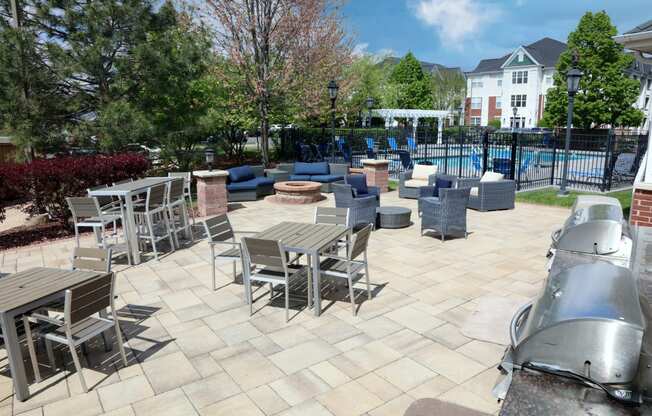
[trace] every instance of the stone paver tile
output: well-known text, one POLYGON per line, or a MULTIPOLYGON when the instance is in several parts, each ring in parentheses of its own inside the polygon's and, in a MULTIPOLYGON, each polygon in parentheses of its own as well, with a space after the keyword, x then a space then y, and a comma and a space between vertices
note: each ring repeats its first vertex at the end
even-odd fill
POLYGON ((372 371, 400 358, 401 354, 390 348, 380 341, 373 342, 347 352, 330 360, 332 364, 351 377, 356 378, 368 372, 372 371))
POLYGON ((258 329, 248 322, 245 322, 240 324, 226 328, 221 329, 216 331, 219 337, 228 345, 235 345, 247 341, 247 340, 261 336, 262 334, 258 329))
POLYGON ((179 347, 188 358, 208 353, 225 346, 225 344, 211 329, 203 325, 202 326, 175 334, 175 341, 179 347))
POLYGON ((331 412, 316 400, 308 400, 281 413, 279 416, 334 416, 331 412))
POLYGON ((369 343, 374 340, 368 334, 362 333, 342 341, 334 345, 339 351, 345 352, 369 343))
POLYGON ((492 391, 500 374, 496 368, 492 367, 465 382, 462 386, 486 401, 490 402, 495 401, 495 397, 493 396, 492 391))
POLYGON ((40 383, 36 383, 30 384, 29 389, 31 393, 38 392, 40 393, 31 396, 29 400, 22 402, 15 400, 13 402, 13 411, 17 414, 41 407, 48 404, 69 398, 69 394, 66 383, 64 379, 67 375, 70 377, 76 377, 76 374, 69 374, 63 371, 55 375, 44 380, 40 383))
POLYGON ((197 412, 181 389, 174 389, 145 400, 132 404, 136 416, 196 416, 197 412))
POLYGON ((340 353, 336 348, 324 341, 319 339, 315 339, 274 354, 269 357, 272 362, 287 374, 291 374, 295 372, 308 367, 312 365, 328 359, 340 353))
POLYGON ((242 308, 231 309, 203 318, 203 319, 209 327, 215 331, 248 321, 249 319, 249 313, 248 308, 240 307, 242 308))
POLYGON ((43 409, 41 408, 33 409, 29 411, 14 415, 11 406, 6 406, 1 408, 0 409, 0 415, 3 416, 43 416, 43 409))
POLYGON ((388 318, 418 333, 424 333, 445 323, 444 321, 436 318, 432 315, 418 309, 411 305, 408 305, 394 310, 384 315, 388 318))
POLYGON ((192 382, 201 378, 199 374, 182 352, 177 352, 143 363, 142 365, 143 369, 155 392, 159 394, 192 382))
POLYGON ((472 340, 462 334, 458 327, 451 324, 447 323, 424 334, 427 337, 451 349, 456 349, 472 340))
POLYGON ((338 319, 330 323, 322 326, 312 331, 317 335, 332 345, 352 337, 360 333, 361 330, 352 325, 339 319, 338 319))
POLYGON ((411 353, 429 345, 433 344, 433 341, 409 329, 406 329, 392 334, 380 340, 386 345, 398 352, 404 355, 408 355, 411 353))
POLYGON ((466 356, 458 352, 449 349, 436 342, 411 354, 411 358, 421 364, 459 384, 467 380, 477 374, 483 371, 486 367, 470 359, 466 356))
POLYGON ((443 376, 438 376, 429 380, 413 389, 408 392, 409 395, 416 399, 425 398, 435 398, 456 386, 456 384, 443 376))
POLYGON ((213 376, 193 382, 182 387, 182 390, 196 408, 203 408, 241 392, 240 388, 231 378, 227 373, 223 372, 213 376))
POLYGON ((399 324, 394 321, 383 316, 380 316, 360 323, 356 325, 356 326, 369 336, 374 339, 378 339, 383 338, 404 328, 399 324))
POLYGON ((193 357, 189 359, 194 368, 198 371, 201 377, 204 378, 208 377, 212 375, 220 373, 224 371, 217 363, 210 354, 206 354, 199 356, 193 357))
POLYGON ((323 393, 329 390, 330 386, 324 381, 318 377, 308 369, 304 369, 281 379, 275 381, 269 384, 272 389, 291 406, 296 405, 319 394, 323 393))
POLYGON ((322 362, 317 364, 310 367, 310 370, 327 383, 332 387, 336 387, 347 382, 351 381, 351 378, 341 371, 336 367, 326 360, 322 362))
POLYGON ((500 406, 495 400, 490 402, 485 400, 471 392, 462 386, 457 386, 439 396, 439 399, 482 412, 493 414, 499 410, 500 406))
POLYGON ((125 407, 108 412, 103 414, 102 416, 135 416, 132 406, 125 406, 125 407))
POLYGON ((269 333, 268 337, 278 345, 285 349, 285 348, 289 348, 302 343, 316 338, 317 336, 300 325, 294 325, 289 327, 280 329, 280 330, 269 333))
POLYGON ((252 389, 261 385, 269 383, 284 376, 283 372, 271 361, 256 350, 250 350, 227 358, 219 362, 222 367, 240 386, 245 391, 252 389))
POLYGON ((399 389, 393 384, 373 372, 371 372, 355 380, 359 383, 366 389, 378 397, 385 402, 393 399, 401 394, 401 390, 399 389))
POLYGON ((267 356, 280 352, 284 349, 274 342, 267 336, 263 335, 255 338, 249 339, 248 343, 266 357, 267 356))
POLYGON ((201 304, 195 305, 185 308, 173 311, 181 322, 186 322, 207 317, 214 314, 214 310, 207 305, 202 303, 201 304))
POLYGON ((379 375, 405 392, 421 384, 427 380, 437 375, 427 368, 409 358, 403 358, 374 371, 379 375))
POLYGON ((267 385, 263 385, 247 392, 247 394, 252 401, 267 415, 273 415, 289 408, 289 405, 281 398, 276 393, 276 392, 267 385))
POLYGON ((266 416, 246 394, 242 393, 219 402, 200 410, 200 415, 205 416, 266 416))
POLYGON ((392 416, 403 415, 410 405, 414 402, 413 398, 409 396, 404 394, 388 402, 369 412, 369 416, 392 416))
POLYGON ((185 290, 177 291, 170 294, 164 295, 161 298, 169 308, 173 311, 179 310, 193 306, 202 304, 201 299, 196 296, 192 291, 187 289, 185 290))
POLYGON ((322 395, 317 397, 317 400, 336 416, 356 416, 369 411, 385 403, 375 395, 367 390, 359 382, 353 381, 336 388, 322 395))
POLYGON ((52 403, 43 407, 44 416, 66 416, 72 414, 76 416, 94 416, 103 413, 103 410, 96 392, 92 391, 86 394, 77 395, 70 398, 52 403))
POLYGON ((145 376, 138 376, 108 386, 99 388, 98 393, 103 407, 105 411, 115 410, 150 397, 154 396, 154 391, 145 376))
POLYGON ((455 350, 486 366, 492 366, 499 363, 503 356, 506 348, 504 346, 482 341, 474 340, 455 350))

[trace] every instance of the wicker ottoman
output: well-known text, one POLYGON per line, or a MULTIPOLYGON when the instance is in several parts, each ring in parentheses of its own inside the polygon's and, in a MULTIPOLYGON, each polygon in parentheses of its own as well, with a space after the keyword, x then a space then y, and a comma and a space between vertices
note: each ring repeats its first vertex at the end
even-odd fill
POLYGON ((408 227, 411 223, 410 219, 411 217, 411 209, 403 207, 391 206, 384 206, 376 209, 378 217, 377 223, 379 228, 403 228, 408 227))

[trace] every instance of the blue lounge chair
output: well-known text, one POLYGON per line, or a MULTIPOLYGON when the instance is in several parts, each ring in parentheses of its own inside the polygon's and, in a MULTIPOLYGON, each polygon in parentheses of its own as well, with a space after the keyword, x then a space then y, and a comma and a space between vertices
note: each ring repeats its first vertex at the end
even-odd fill
POLYGON ((407 146, 409 150, 416 151, 417 149, 417 145, 413 137, 408 137, 407 140, 407 146))
POLYGON ((402 166, 405 171, 414 169, 413 168, 413 164, 414 165, 409 152, 407 151, 399 151, 398 153, 400 160, 402 166))
POLYGON ((478 154, 474 151, 470 154, 471 158, 472 165, 475 171, 480 174, 482 173, 482 162, 478 154))
POLYGON ((511 160, 508 158, 494 158, 493 161, 493 171, 496 172, 503 174, 506 177, 510 177, 511 167, 511 160))
POLYGON ((387 139, 390 147, 390 150, 396 152, 399 150, 398 147, 396 140, 394 137, 390 137, 387 139))
POLYGON ((367 157, 371 159, 375 159, 376 155, 375 148, 375 142, 373 138, 366 138, 367 150, 367 157))

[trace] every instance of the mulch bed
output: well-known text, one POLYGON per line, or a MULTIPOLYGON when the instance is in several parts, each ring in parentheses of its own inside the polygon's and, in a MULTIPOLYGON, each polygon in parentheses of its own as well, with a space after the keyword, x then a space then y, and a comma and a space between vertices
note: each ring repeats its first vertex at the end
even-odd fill
POLYGON ((44 223, 46 224, 26 225, 16 227, 0 232, 0 251, 35 244, 42 243, 74 236, 74 231, 65 227, 58 223, 44 223))

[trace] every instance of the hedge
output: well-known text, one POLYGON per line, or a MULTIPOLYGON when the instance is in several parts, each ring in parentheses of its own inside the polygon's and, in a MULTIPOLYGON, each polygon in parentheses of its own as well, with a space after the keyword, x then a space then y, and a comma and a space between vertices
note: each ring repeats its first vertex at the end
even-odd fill
POLYGON ((25 199, 28 203, 24 210, 31 215, 46 213, 54 220, 67 224, 70 215, 65 198, 71 196, 83 196, 87 194, 87 189, 95 186, 112 183, 120 180, 142 176, 149 168, 149 162, 143 155, 126 153, 125 154, 66 157, 51 159, 39 159, 27 164, 0 164, 0 187, 6 190, 0 194, 0 203, 15 199, 25 199))

